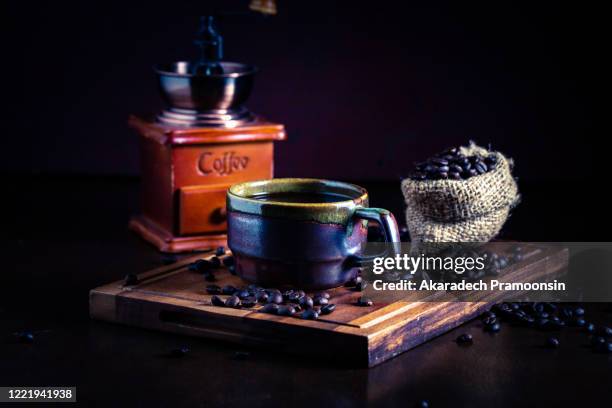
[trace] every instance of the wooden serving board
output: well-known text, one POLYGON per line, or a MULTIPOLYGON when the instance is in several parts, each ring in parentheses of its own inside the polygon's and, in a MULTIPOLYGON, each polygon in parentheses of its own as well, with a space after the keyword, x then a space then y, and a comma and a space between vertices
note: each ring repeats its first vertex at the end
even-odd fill
MULTIPOLYGON (((212 252, 183 259, 171 265, 161 267, 138 275, 138 284, 124 287, 124 281, 113 282, 90 291, 90 317, 97 319, 134 326, 208 338, 225 340, 247 345, 266 346, 281 351, 314 354, 320 358, 331 357, 345 359, 353 364, 372 367, 474 318, 495 303, 502 301, 503 294, 482 296, 477 302, 409 302, 401 299, 377 304, 371 307, 361 307, 354 304, 361 294, 342 287, 327 291, 331 294, 330 302, 337 305, 335 312, 321 317, 316 321, 267 314, 257 311, 262 306, 246 309, 237 309, 212 306, 205 289, 207 284, 201 274, 188 270, 188 265, 198 259, 212 257, 212 252)), ((568 265, 568 250, 548 246, 526 245, 524 260, 510 266, 497 278, 501 281, 541 281, 555 276, 568 265)), ((219 269, 215 275, 219 286, 230 284, 239 287, 247 284, 238 277, 231 275, 226 269, 219 269)))

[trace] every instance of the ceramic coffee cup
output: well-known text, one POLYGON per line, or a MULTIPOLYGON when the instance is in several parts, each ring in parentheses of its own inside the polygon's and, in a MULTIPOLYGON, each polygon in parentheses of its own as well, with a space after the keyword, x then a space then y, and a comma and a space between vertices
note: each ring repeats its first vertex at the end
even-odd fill
POLYGON ((356 276, 359 266, 364 260, 362 253, 363 247, 367 240, 367 221, 375 221, 380 225, 388 242, 400 242, 397 224, 391 212, 378 208, 368 208, 368 193, 364 188, 351 184, 329 180, 289 178, 247 182, 231 186, 227 194, 228 245, 234 254, 236 273, 245 280, 264 286, 292 286, 304 289, 319 289, 340 286, 356 276))

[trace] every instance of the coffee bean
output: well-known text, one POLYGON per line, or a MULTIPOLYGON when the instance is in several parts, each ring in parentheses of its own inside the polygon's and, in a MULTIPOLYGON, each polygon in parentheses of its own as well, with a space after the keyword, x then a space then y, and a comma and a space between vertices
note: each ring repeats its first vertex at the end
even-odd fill
POLYGON ((233 353, 232 358, 234 360, 242 361, 248 359, 250 355, 250 353, 246 351, 237 351, 233 353))
POLYGON ((299 304, 304 310, 312 309, 314 305, 314 302, 312 298, 308 296, 304 296, 299 300, 299 304))
POLYGON ((286 305, 289 306, 290 306, 294 308, 296 312, 298 312, 302 311, 302 307, 298 304, 294 303, 290 303, 286 305))
POLYGON ((262 307, 261 312, 271 314, 278 314, 279 308, 278 304, 273 303, 269 303, 262 307))
POLYGON ((546 342, 546 346, 550 348, 555 348, 559 347, 560 343, 559 339, 555 337, 549 337, 546 342))
POLYGON ((355 291, 359 291, 360 292, 364 291, 367 286, 367 282, 364 280, 360 280, 359 283, 356 284, 354 288, 355 291))
POLYGON ((288 305, 284 306, 280 306, 277 313, 282 316, 293 316, 296 312, 296 310, 291 306, 288 305))
POLYGON ((197 272, 202 273, 208 272, 209 270, 213 269, 213 263, 209 261, 204 259, 200 259, 191 264, 193 265, 193 269, 189 269, 197 272))
POLYGON ((215 253, 216 256, 223 256, 225 253, 225 248, 224 246, 220 246, 216 248, 215 253))
POLYGON ((460 165, 456 164, 452 164, 449 168, 451 172, 458 173, 458 174, 462 173, 463 169, 460 165))
POLYGON ((316 320, 319 316, 319 315, 316 311, 312 309, 309 309, 302 312, 301 316, 303 319, 312 320, 316 320))
POLYGON ((255 298, 256 297, 250 296, 243 299, 241 299, 241 305, 244 307, 250 308, 255 306, 257 303, 257 302, 255 298))
POLYGON ((184 357, 186 355, 190 352, 190 349, 188 347, 184 346, 177 348, 171 350, 169 354, 171 357, 178 358, 184 357))
POLYGON ((429 404, 428 401, 424 400, 420 401, 419 402, 417 405, 418 408, 429 408, 429 404))
POLYGON ((225 304, 226 307, 230 307, 235 308, 240 307, 241 303, 240 297, 232 295, 226 299, 225 304))
POLYGON ((606 342, 604 346, 600 346, 600 351, 607 353, 612 353, 612 342, 606 342))
POLYGON ((591 338, 591 346, 596 349, 600 347, 604 344, 606 343, 606 341, 604 337, 600 336, 595 336, 591 338))
POLYGON ((222 263, 219 257, 215 256, 213 256, 209 261, 212 267, 215 268, 219 268, 222 264, 222 263))
POLYGON ((612 328, 604 326, 597 328, 597 333, 601 336, 608 337, 612 337, 612 328))
POLYGON ((456 342, 459 344, 469 344, 473 343, 473 339, 472 335, 468 333, 465 333, 460 335, 456 338, 456 342))
POLYGON ((364 279, 360 276, 356 276, 355 278, 345 283, 345 286, 348 287, 355 287, 358 283, 362 281, 364 279))
POLYGON ((248 290, 242 289, 244 290, 240 290, 234 293, 237 296, 242 300, 243 299, 251 296, 251 294, 248 290))
POLYGON ((130 273, 125 276, 124 283, 125 286, 132 286, 138 284, 138 278, 136 274, 130 273))
POLYGON ((457 172, 450 172, 448 175, 449 178, 452 179, 457 180, 461 179, 461 173, 457 172))
POLYGON ((268 303, 281 304, 283 303, 283 298, 281 294, 279 293, 274 292, 270 294, 267 301, 268 303))
POLYGON ((267 303, 269 297, 267 292, 263 291, 259 291, 255 293, 256 300, 260 303, 267 303))
POLYGON ((501 325, 497 322, 490 325, 486 325, 485 327, 485 331, 493 333, 498 332, 500 331, 501 327, 501 325))
POLYGON ((488 170, 488 169, 485 163, 479 161, 475 163, 475 168, 479 174, 483 174, 487 172, 488 170))
POLYGON ((35 338, 34 337, 33 333, 32 333, 28 331, 26 331, 22 332, 16 333, 16 337, 18 342, 24 344, 29 344, 33 343, 35 338))
POLYGON ((328 303, 321 308, 321 314, 325 314, 324 315, 330 314, 336 309, 336 305, 334 304, 328 303))
POLYGON ((222 288, 222 294, 227 295, 233 295, 238 289, 231 285, 227 285, 222 288))
POLYGON ((430 159, 430 162, 440 167, 444 166, 448 166, 448 160, 446 160, 442 158, 438 158, 434 157, 435 158, 430 159))
POLYGON ((583 327, 587 324, 586 323, 585 319, 578 317, 580 318, 576 318, 573 322, 573 325, 577 327, 583 327))
POLYGON ((225 306, 225 303, 219 296, 215 295, 211 297, 211 301, 212 305, 217 306, 225 306))
POLYGON ((482 320, 484 325, 491 325, 497 323, 497 318, 495 317, 487 317, 482 320))
POLYGON ((584 316, 585 312, 585 311, 582 307, 578 307, 574 309, 574 315, 577 316, 584 316))
POLYGON ((493 154, 490 154, 485 158, 485 162, 489 167, 490 168, 498 162, 498 160, 497 155, 493 154))
POLYGON ((439 168, 438 166, 437 173, 448 173, 450 169, 449 168, 448 166, 440 166, 439 168))
POLYGON ((222 292, 221 289, 222 288, 217 285, 211 284, 213 285, 208 285, 206 286, 206 290, 208 294, 214 294, 214 295, 223 293, 222 292))
POLYGON ((326 298, 318 296, 316 296, 313 300, 314 305, 318 306, 322 306, 328 304, 329 302, 330 301, 326 298))
POLYGON ((303 294, 299 292, 293 292, 287 296, 286 300, 289 302, 298 302, 301 297, 303 297, 303 294))
POLYGON ((360 306, 366 307, 367 306, 373 306, 373 302, 371 299, 364 297, 360 297, 357 301, 357 305, 360 306))
POLYGON ((331 295, 327 292, 320 292, 315 295, 315 297, 322 297, 328 299, 332 298, 331 297, 331 295))
POLYGON ((234 264, 234 257, 232 256, 228 256, 224 258, 223 257, 222 264, 226 267, 233 266, 234 264))
POLYGON ((230 273, 230 274, 235 275, 236 275, 236 272, 235 265, 229 265, 227 268, 230 273))

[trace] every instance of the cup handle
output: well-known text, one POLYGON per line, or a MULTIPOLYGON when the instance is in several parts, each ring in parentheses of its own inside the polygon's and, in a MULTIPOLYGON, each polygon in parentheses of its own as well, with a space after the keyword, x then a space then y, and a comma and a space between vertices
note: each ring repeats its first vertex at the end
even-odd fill
MULTIPOLYGON (((379 208, 360 207, 355 210, 354 217, 377 222, 384 233, 385 239, 385 243, 390 244, 393 249, 393 254, 399 254, 401 241, 398 226, 394 216, 391 212, 385 209, 379 208)), ((365 256, 355 255, 350 260, 359 266, 371 261, 378 256, 384 256, 388 254, 388 251, 384 251, 383 253, 371 256, 365 256)))

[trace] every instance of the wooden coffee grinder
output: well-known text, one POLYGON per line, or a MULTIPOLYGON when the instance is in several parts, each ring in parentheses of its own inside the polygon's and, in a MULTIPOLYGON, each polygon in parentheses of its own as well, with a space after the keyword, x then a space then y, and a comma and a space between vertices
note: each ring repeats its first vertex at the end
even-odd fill
POLYGON ((213 17, 203 17, 196 42, 201 52, 197 61, 183 61, 155 66, 161 94, 167 107, 153 121, 131 115, 129 125, 139 133, 142 168, 142 213, 130 219, 130 228, 164 252, 183 252, 215 247, 226 244, 226 224, 225 195, 228 187, 239 181, 273 178, 273 142, 286 139, 284 125, 269 122, 249 112, 244 105, 251 91, 256 68, 246 64, 222 61, 222 39, 215 27, 213 17))

